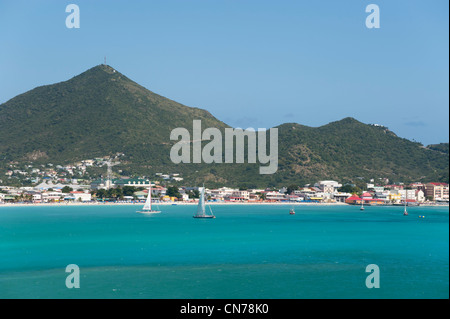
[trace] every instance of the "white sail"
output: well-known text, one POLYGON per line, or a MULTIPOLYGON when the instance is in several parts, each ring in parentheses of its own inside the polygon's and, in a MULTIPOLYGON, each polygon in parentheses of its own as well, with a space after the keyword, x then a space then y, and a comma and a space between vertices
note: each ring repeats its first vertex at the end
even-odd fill
POLYGON ((197 208, 197 213, 192 217, 197 218, 205 218, 214 219, 215 217, 211 210, 211 207, 209 207, 211 212, 211 214, 206 214, 205 204, 206 206, 205 199, 205 187, 203 186, 204 187, 199 187, 200 194, 199 198, 199 202, 197 208))
POLYGON ((197 215, 200 216, 204 216, 205 214, 205 204, 204 195, 205 195, 204 191, 204 187, 200 187, 200 194, 199 201, 197 209, 197 215))
POLYGON ((147 198, 143 208, 143 210, 149 210, 150 212, 152 204, 151 203, 151 187, 150 185, 147 198))
POLYGON ((402 214, 407 215, 408 215, 407 208, 407 198, 408 200, 407 193, 408 193, 406 189, 405 190, 405 194, 404 209, 404 213, 402 214))
POLYGON ((137 213, 151 214, 160 213, 160 211, 158 210, 152 210, 152 192, 151 183, 150 185, 146 201, 142 210, 136 212, 139 212, 137 213))

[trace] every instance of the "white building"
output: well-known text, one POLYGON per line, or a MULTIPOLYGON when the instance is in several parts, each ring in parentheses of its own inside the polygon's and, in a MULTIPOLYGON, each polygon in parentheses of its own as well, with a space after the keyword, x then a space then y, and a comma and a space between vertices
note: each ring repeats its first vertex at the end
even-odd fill
POLYGON ((75 200, 76 201, 86 202, 91 201, 91 195, 89 192, 87 193, 80 191, 72 191, 69 196, 75 200))
POLYGON ((422 190, 416 190, 416 198, 417 202, 421 203, 425 202, 426 199, 425 194, 422 190))
POLYGON ((384 192, 384 187, 382 186, 374 186, 372 189, 376 192, 384 192))
POLYGON ((353 195, 349 193, 339 192, 338 192, 333 194, 333 199, 337 202, 341 202, 345 203, 345 200, 353 195))
POLYGON ((152 187, 152 195, 157 196, 162 196, 166 195, 166 193, 167 189, 165 187, 159 186, 156 186, 152 187))
POLYGON ((271 192, 267 192, 266 195, 266 199, 269 200, 283 200, 285 199, 285 195, 281 193, 273 191, 271 192))
POLYGON ((399 195, 400 193, 401 199, 403 202, 405 199, 412 200, 416 200, 416 191, 415 189, 412 189, 408 190, 398 190, 399 195), (406 198, 405 196, 406 193, 406 198))
POLYGON ((213 189, 209 190, 209 194, 210 193, 212 198, 219 199, 223 199, 226 197, 231 197, 234 192, 239 191, 238 189, 234 189, 225 187, 221 187, 223 188, 213 189))
POLYGON ((244 200, 248 200, 249 198, 249 192, 246 190, 237 190, 232 193, 231 197, 236 197, 244 200))
POLYGON ((342 187, 342 184, 338 183, 337 181, 333 181, 329 180, 327 181, 319 181, 316 185, 315 183, 315 187, 318 187, 323 193, 332 194, 336 192, 338 188, 342 187))
POLYGON ((48 202, 59 201, 63 196, 63 194, 59 191, 60 192, 54 191, 49 191, 42 193, 42 197, 41 197, 43 202, 48 202))
POLYGON ((33 202, 40 202, 42 199, 42 194, 38 193, 36 193, 32 195, 32 198, 33 202))

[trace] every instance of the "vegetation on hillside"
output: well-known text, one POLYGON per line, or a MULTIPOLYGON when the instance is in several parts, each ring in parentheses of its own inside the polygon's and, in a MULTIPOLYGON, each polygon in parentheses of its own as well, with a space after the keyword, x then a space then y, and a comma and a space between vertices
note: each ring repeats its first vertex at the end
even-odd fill
MULTIPOLYGON (((424 147, 418 143, 400 138, 386 128, 362 123, 352 118, 348 118, 315 128, 292 123, 283 124, 277 127, 279 131, 279 162, 277 174, 269 175, 259 175, 259 167, 263 164, 174 164, 170 158, 170 150, 175 141, 170 141, 170 133, 174 128, 181 127, 191 131, 193 120, 202 120, 202 128, 217 127, 222 133, 227 125, 213 117, 208 111, 185 106, 150 91, 129 79, 109 66, 99 65, 67 81, 35 88, 0 105, 0 174, 4 173, 11 161, 22 163, 52 163, 65 164, 87 159, 121 153, 125 154, 119 165, 113 170, 121 170, 123 175, 153 177, 157 172, 179 173, 184 179, 183 184, 217 186, 227 185, 241 188, 301 185, 323 179, 334 179, 352 183, 381 178, 389 178, 392 182, 425 181, 448 181, 448 143, 424 147)), ((91 170, 91 174, 100 174, 100 171, 91 170)))

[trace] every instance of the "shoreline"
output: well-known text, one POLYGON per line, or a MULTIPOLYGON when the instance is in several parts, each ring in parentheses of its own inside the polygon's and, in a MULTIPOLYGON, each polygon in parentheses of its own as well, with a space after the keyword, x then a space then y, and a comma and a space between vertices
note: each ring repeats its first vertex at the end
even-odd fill
MULTIPOLYGON (((8 203, 0 204, 0 208, 3 207, 37 207, 41 206, 52 207, 75 206, 139 206, 143 206, 145 202, 138 202, 134 203, 126 202, 103 202, 95 203, 89 202, 83 203, 78 202, 76 203, 8 203)), ((328 206, 335 206, 349 205, 344 203, 293 203, 271 202, 207 202, 206 205, 305 205, 328 206)), ((157 202, 153 202, 152 205, 161 206, 197 206, 199 202, 163 202, 159 203, 157 202)))
MULTIPOLYGON (((0 203, 0 209, 3 207, 53 207, 76 206, 125 206, 142 206, 144 202, 87 202, 80 202, 72 203, 71 201, 66 203, 0 203)), ((304 206, 346 206, 344 205, 352 206, 352 205, 340 202, 328 203, 302 202, 297 203, 287 202, 207 202, 207 205, 267 205, 304 206)), ((153 205, 170 206, 194 206, 198 205, 198 202, 176 202, 178 203, 170 202, 154 202, 153 205)), ((422 204, 417 207, 449 207, 449 204, 422 204)), ((394 206, 396 205, 375 205, 372 207, 381 207, 394 206)))

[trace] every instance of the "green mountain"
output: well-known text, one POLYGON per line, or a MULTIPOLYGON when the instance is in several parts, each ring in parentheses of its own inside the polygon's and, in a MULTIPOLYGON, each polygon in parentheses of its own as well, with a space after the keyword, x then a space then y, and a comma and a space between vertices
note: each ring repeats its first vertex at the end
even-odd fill
POLYGON ((187 107, 149 91, 126 77, 109 66, 99 65, 67 81, 51 85, 42 86, 13 98, 0 106, 0 133, 4 142, 0 146, 3 161, 24 160, 63 163, 118 153, 125 153, 129 162, 151 165, 167 164, 168 157, 160 155, 169 153, 168 143, 171 130, 177 127, 183 127, 190 121, 192 128, 192 119, 201 119, 205 125, 222 128, 226 125, 214 118, 209 112, 196 108, 187 107))
POLYGON ((400 138, 386 127, 364 124, 352 118, 347 118, 316 128, 307 127, 296 124, 285 124, 280 126, 280 136, 283 136, 283 149, 279 152, 284 153, 283 162, 293 173, 308 176, 313 180, 318 177, 323 179, 328 178, 353 182, 361 177, 365 180, 369 179, 388 178, 393 182, 429 181, 433 180, 448 181, 448 170, 449 160, 448 155, 436 150, 425 148, 419 143, 400 138))
POLYGON ((170 159, 170 150, 175 141, 170 141, 170 133, 174 128, 181 127, 191 130, 193 120, 202 120, 202 128, 215 127, 222 132, 229 126, 212 116, 208 111, 183 105, 149 91, 109 66, 99 65, 67 81, 39 87, 13 98, 0 106, 0 173, 8 168, 10 162, 25 163, 43 163, 65 164, 93 158, 122 153, 121 164, 114 169, 122 171, 124 175, 141 175, 152 176, 156 173, 180 173, 188 184, 207 183, 212 186, 224 185, 247 187, 259 187, 311 183, 321 179, 334 179, 351 182, 380 178, 388 178, 392 181, 448 181, 448 148, 432 146, 426 148, 419 144, 398 137, 386 128, 364 124, 351 117, 316 128, 290 123, 278 126, 279 134, 279 164, 277 173, 270 175, 259 175, 259 164, 174 164, 170 159))
POLYGON ((448 155, 449 153, 449 143, 442 143, 438 144, 434 144, 426 147, 432 150, 438 151, 448 155))

